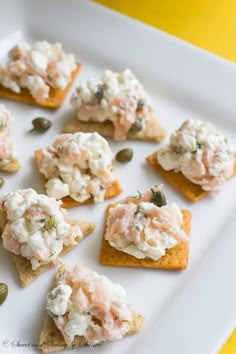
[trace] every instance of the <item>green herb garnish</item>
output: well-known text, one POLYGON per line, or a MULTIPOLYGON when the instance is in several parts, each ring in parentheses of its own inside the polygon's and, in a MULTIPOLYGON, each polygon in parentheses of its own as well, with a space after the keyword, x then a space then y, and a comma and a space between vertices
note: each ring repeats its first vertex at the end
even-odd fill
POLYGON ((142 213, 142 210, 139 205, 138 205, 136 210, 134 214, 135 216, 139 213, 142 213))
POLYGON ((143 101, 145 100, 139 99, 137 103, 137 107, 136 110, 140 110, 143 109, 145 102, 143 101))

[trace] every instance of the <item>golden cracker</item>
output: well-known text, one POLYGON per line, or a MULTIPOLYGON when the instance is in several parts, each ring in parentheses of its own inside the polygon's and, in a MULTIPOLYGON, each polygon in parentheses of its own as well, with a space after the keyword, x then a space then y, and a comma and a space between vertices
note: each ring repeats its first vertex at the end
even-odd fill
MULTIPOLYGON (((109 199, 117 196, 122 193, 122 189, 118 180, 115 180, 107 189, 105 195, 105 199, 109 199)), ((88 199, 83 202, 79 202, 75 200, 68 196, 69 197, 66 197, 62 198, 62 207, 65 208, 70 208, 74 207, 88 204, 93 202, 93 198, 88 199)), ((40 158, 41 150, 36 150, 35 153, 35 159, 38 165, 38 162, 40 158)), ((43 185, 44 187, 47 182, 47 180, 42 173, 40 173, 40 177, 43 185)))
MULTIPOLYGON (((164 170, 161 165, 157 162, 157 155, 158 151, 157 151, 152 154, 146 158, 146 161, 155 169, 172 185, 188 199, 192 202, 196 202, 206 196, 209 192, 202 189, 200 185, 195 184, 190 181, 180 172, 174 172, 174 170, 168 171, 164 170)), ((236 173, 236 159, 235 157, 234 164, 234 176, 236 173)))
MULTIPOLYGON (((17 271, 19 275, 22 287, 26 287, 36 279, 45 271, 49 269, 55 265, 52 263, 46 264, 41 266, 35 270, 32 270, 31 262, 24 257, 17 255, 13 254, 13 259, 15 263, 17 271)), ((81 229, 83 236, 85 236, 92 232, 95 228, 95 224, 84 221, 81 221, 70 219, 66 220, 72 225, 78 225, 81 229)), ((76 244, 77 245, 72 245, 64 246, 62 251, 59 256, 62 256, 78 245, 76 244)))
POLYGON ((161 165, 157 162, 157 155, 158 151, 156 152, 146 158, 147 162, 155 169, 172 185, 187 198, 192 202, 196 202, 208 194, 208 192, 203 190, 199 185, 195 184, 190 181, 180 172, 174 172, 174 170, 168 171, 164 170, 161 165))
MULTIPOLYGON (((57 352, 62 350, 83 347, 89 344, 83 336, 76 336, 73 342, 68 347, 62 335, 56 326, 52 318, 47 314, 44 324, 43 329, 40 334, 39 343, 39 348, 45 353, 57 352)), ((142 329, 144 320, 144 316, 142 314, 132 311, 132 320, 130 323, 130 329, 127 335, 130 335, 136 333, 142 329)), ((63 275, 64 271, 64 267, 63 265, 58 268, 56 278, 56 285, 58 284, 60 279, 63 275)))
MULTIPOLYGON (((84 132, 96 132, 104 137, 109 138, 114 138, 114 126, 112 122, 106 121, 101 123, 92 121, 86 122, 79 121, 75 116, 72 120, 67 122, 64 128, 64 133, 74 133, 79 131, 84 132)), ((131 140, 137 140, 155 142, 161 142, 164 138, 166 134, 165 130, 157 119, 152 116, 150 116, 146 123, 145 127, 139 132, 131 132, 133 131, 128 132, 127 138, 131 140)))
POLYGON ((61 106, 67 95, 81 67, 81 66, 78 62, 76 65, 76 69, 72 72, 71 76, 71 80, 65 89, 62 89, 50 87, 49 97, 46 99, 39 102, 34 99, 29 90, 25 88, 21 89, 21 93, 16 93, 0 85, 0 97, 21 102, 38 106, 46 108, 50 108, 55 109, 61 107, 61 106))
MULTIPOLYGON (((105 235, 107 220, 109 213, 110 208, 114 207, 117 204, 110 204, 107 209, 104 233, 100 255, 100 262, 102 265, 109 266, 133 267, 144 268, 153 268, 175 270, 182 270, 186 269, 188 262, 189 242, 180 242, 174 247, 166 250, 166 254, 158 260, 153 260, 149 258, 139 259, 135 257, 124 252, 118 250, 110 245, 108 241, 105 240, 105 235)), ((191 213, 187 210, 182 210, 183 218, 183 229, 189 238, 190 233, 191 213)))

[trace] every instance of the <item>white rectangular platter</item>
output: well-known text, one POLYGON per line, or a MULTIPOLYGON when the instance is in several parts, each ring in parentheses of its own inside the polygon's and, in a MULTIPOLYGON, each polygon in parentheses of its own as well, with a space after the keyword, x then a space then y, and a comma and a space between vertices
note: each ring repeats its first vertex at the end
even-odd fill
MULTIPOLYGON (((189 118, 211 121, 222 130, 236 146, 236 66, 173 37, 87 1, 63 0, 40 1, 34 0, 0 0, 0 41, 10 34, 18 31, 10 40, 21 37, 28 41, 43 40, 62 42, 65 49, 74 52, 83 66, 75 84, 91 77, 99 77, 103 69, 121 70, 128 67, 133 71, 144 85, 153 100, 156 114, 166 127, 168 134, 189 118)), ((183 208, 189 209, 192 214, 192 224, 189 263, 187 270, 182 272, 106 267, 99 265, 99 257, 105 209, 109 202, 75 208, 69 211, 70 216, 96 222, 96 230, 63 259, 68 264, 82 263, 120 283, 127 291, 128 301, 145 316, 145 327, 140 333, 120 341, 93 348, 82 348, 75 351, 79 353, 113 353, 210 354, 216 352, 228 333, 235 326, 236 312, 236 236, 236 179, 231 179, 216 198, 208 197, 196 204, 189 203, 165 182, 165 192, 169 201, 175 201, 183 208)), ((15 268, 10 255, 0 247, 0 281, 9 284, 9 296, 0 309, 0 353, 34 353, 45 315, 45 296, 51 285, 56 269, 48 271, 26 289, 20 288, 15 268)), ((56 135, 62 132, 63 125, 73 113, 69 103, 71 91, 63 107, 55 112, 0 99, 13 113, 16 121, 14 145, 21 163, 21 171, 13 176, 5 176, 5 184, 1 192, 31 187, 39 192, 43 191, 33 158, 33 151, 52 143, 56 135), (44 135, 30 135, 31 120, 37 116, 42 116, 53 120, 53 127, 44 135)), ((126 166, 116 165, 117 173, 123 188, 122 197, 142 191, 154 184, 164 183, 163 179, 145 163, 145 157, 157 149, 155 144, 136 142, 110 143, 114 153, 123 147, 133 147, 134 159, 126 166)), ((0 46, 0 56, 4 56, 4 46, 0 46)))

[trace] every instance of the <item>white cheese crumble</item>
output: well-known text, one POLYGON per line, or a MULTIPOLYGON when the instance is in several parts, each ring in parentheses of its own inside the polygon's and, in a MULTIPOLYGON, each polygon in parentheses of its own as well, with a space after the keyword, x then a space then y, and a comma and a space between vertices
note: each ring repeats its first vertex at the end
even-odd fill
POLYGON ((103 76, 100 81, 96 80, 89 80, 78 87, 72 97, 71 101, 72 105, 78 112, 78 119, 82 121, 93 121, 100 122, 111 121, 114 126, 114 138, 117 140, 125 140, 129 131, 139 132, 145 127, 145 123, 152 113, 153 108, 152 107, 151 101, 143 87, 138 80, 130 70, 127 69, 120 73, 116 73, 109 70, 105 70, 103 76))
POLYGON ((60 285, 59 285, 50 292, 47 297, 47 305, 46 307, 48 311, 57 316, 59 316, 64 315, 67 311, 68 306, 70 297, 72 292, 72 288, 68 285, 64 285, 62 284, 60 285))
POLYGON ((113 155, 106 140, 97 133, 79 133, 73 134, 65 134, 58 136, 56 140, 53 144, 42 150, 41 157, 39 161, 39 169, 48 181, 46 184, 46 189, 47 195, 58 199, 69 196, 80 203, 92 197, 96 203, 104 200, 106 190, 112 183, 116 179, 112 167, 112 163, 113 155))
POLYGON ((232 146, 228 142, 224 135, 215 128, 212 124, 196 120, 187 120, 182 125, 182 126, 173 133, 170 138, 170 142, 168 146, 159 150, 157 157, 158 163, 167 171, 171 170, 180 171, 187 179, 196 184, 201 185, 202 189, 209 191, 217 190, 232 176, 234 169, 234 155, 232 146))
POLYGON ((38 194, 32 189, 26 189, 8 193, 0 197, 0 209, 1 215, 5 215, 6 222, 2 230, 3 247, 18 255, 20 255, 30 260, 33 270, 37 269, 40 265, 58 261, 58 257, 62 250, 64 245, 75 245, 83 236, 79 227, 70 225, 66 220, 67 214, 65 210, 60 207, 61 203, 56 201, 54 198, 50 198, 45 195, 38 194))

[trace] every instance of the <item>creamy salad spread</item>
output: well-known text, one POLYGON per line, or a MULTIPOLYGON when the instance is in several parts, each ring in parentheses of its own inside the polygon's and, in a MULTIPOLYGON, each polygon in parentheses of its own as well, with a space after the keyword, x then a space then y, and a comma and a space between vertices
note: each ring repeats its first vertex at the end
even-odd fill
POLYGON ((39 160, 39 169, 48 181, 46 184, 46 189, 47 195, 60 199, 64 197, 69 196, 78 202, 82 202, 93 197, 95 202, 100 202, 104 200, 106 190, 116 178, 112 168, 112 163, 113 155, 106 140, 97 133, 83 133, 79 132, 74 134, 65 134, 58 136, 56 140, 53 144, 42 150, 41 156, 39 160))
POLYGON ((82 265, 76 265, 72 271, 66 270, 64 274, 61 278, 58 285, 48 294, 46 307, 55 324, 63 336, 66 343, 70 345, 75 336, 82 336, 90 343, 98 343, 103 341, 121 339, 130 329, 129 323, 132 319, 132 313, 130 307, 126 304, 125 299, 126 294, 124 290, 120 285, 112 283, 106 276, 100 275, 93 271, 82 265))
POLYGON ((115 140, 125 140, 129 131, 131 130, 137 132, 142 130, 145 126, 145 122, 150 116, 153 110, 150 99, 142 86, 138 80, 130 70, 127 69, 120 73, 116 73, 109 70, 105 70, 102 78, 100 81, 94 80, 89 80, 78 87, 71 99, 72 106, 78 111, 78 119, 81 121, 93 121, 100 122, 111 121, 114 126, 114 136, 115 140))
POLYGON ((16 254, 27 258, 31 263, 33 271, 43 264, 47 264, 51 262, 56 263, 59 261, 59 257, 64 245, 76 245, 79 239, 83 237, 81 230, 78 226, 72 226, 66 220, 67 214, 65 210, 60 207, 61 203, 52 198, 50 198, 45 195, 38 194, 32 189, 27 189, 11 192, 6 194, 0 198, 1 229, 4 248, 16 254), (4 226, 2 221, 4 219, 4 226))
POLYGON ((176 172, 180 172, 190 181, 201 186, 205 191, 211 191, 219 189, 234 173, 234 155, 232 146, 228 142, 223 134, 216 129, 212 124, 203 122, 198 120, 188 120, 183 123, 181 127, 172 134, 170 138, 170 144, 166 147, 160 150, 157 155, 157 160, 164 170, 175 170, 176 172))
POLYGON ((10 162, 12 160, 13 156, 12 148, 11 129, 12 125, 14 121, 14 119, 12 115, 9 110, 6 109, 4 105, 0 104, 0 163, 2 164, 6 164, 10 162))
POLYGON ((36 101, 41 101, 48 98, 49 95, 50 87, 63 89, 67 86, 71 79, 71 73, 76 69, 76 62, 73 54, 67 54, 63 51, 61 43, 50 44, 46 41, 40 41, 31 46, 25 42, 19 44, 9 52, 10 60, 7 65, 0 64, 0 84, 5 87, 17 93, 21 93, 21 88, 27 88, 36 101))
POLYGON ((129 254, 139 259, 146 258, 157 260, 165 255, 166 249, 174 247, 180 242, 188 242, 188 238, 183 229, 182 230, 183 218, 182 212, 174 202, 170 205, 164 205, 160 207, 155 204, 155 195, 159 192, 161 187, 154 187, 143 194, 140 194, 136 197, 129 197, 123 202, 117 204, 109 209, 109 214, 106 227, 105 238, 112 247, 129 254))

